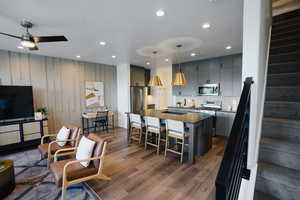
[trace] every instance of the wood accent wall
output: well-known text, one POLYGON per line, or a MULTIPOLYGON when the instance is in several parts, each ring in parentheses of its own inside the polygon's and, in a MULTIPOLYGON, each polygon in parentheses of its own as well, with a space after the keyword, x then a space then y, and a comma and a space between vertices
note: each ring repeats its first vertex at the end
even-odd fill
POLYGON ((46 106, 49 113, 49 132, 54 133, 61 128, 62 125, 70 123, 81 125, 81 113, 86 110, 86 106, 84 98, 84 89, 85 81, 104 81, 105 105, 107 106, 115 112, 117 111, 117 83, 116 66, 84 62, 73 60, 27 54, 0 50, 0 85, 28 85, 33 87, 34 101, 35 109, 41 106, 46 106))

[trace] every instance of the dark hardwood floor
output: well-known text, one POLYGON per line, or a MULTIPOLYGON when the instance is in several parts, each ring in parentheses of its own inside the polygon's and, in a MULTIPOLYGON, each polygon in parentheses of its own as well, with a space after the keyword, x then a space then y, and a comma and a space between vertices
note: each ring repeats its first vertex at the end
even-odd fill
POLYGON ((215 199, 215 190, 214 183, 222 158, 226 144, 226 140, 217 138, 213 139, 213 148, 205 156, 197 157, 195 165, 180 164, 180 159, 176 156, 169 155, 165 160, 162 151, 160 155, 156 155, 155 149, 144 150, 144 146, 133 143, 128 146, 126 141, 126 129, 117 128, 108 132, 103 134, 109 138, 109 143, 104 165, 104 173, 113 179, 109 181, 92 180, 87 183, 103 200, 160 200, 166 200, 170 199, 175 200, 190 200, 194 199, 201 200, 206 200, 215 199))

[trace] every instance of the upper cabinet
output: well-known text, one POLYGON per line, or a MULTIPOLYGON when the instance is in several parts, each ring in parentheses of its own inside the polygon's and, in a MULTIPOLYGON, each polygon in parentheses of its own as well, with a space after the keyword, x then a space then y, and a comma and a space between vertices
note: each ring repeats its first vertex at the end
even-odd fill
POLYGON ((186 96, 190 95, 194 96, 197 95, 197 90, 194 89, 197 88, 198 84, 198 67, 192 63, 186 63, 188 64, 183 64, 181 68, 182 71, 185 75, 188 85, 184 86, 182 86, 182 95, 186 96))
MULTIPOLYGON (((185 75, 188 82, 188 86, 173 86, 173 95, 178 96, 193 96, 198 95, 198 86, 202 84, 213 83, 220 83, 220 95, 225 96, 240 96, 241 92, 242 82, 242 55, 240 54, 234 55, 221 57, 203 60, 190 62, 185 63, 181 64, 181 70, 185 75)), ((179 65, 173 65, 173 79, 178 71, 179 73, 179 65)))
POLYGON ((220 83, 220 66, 219 59, 212 59, 211 61, 210 59, 209 67, 209 71, 210 83, 220 83))
POLYGON ((131 65, 130 68, 130 85, 133 86, 146 86, 146 73, 145 68, 137 66, 131 65))
POLYGON ((210 82, 210 61, 208 60, 206 60, 202 62, 198 62, 197 67, 198 65, 198 85, 205 84, 210 82))
POLYGON ((241 95, 242 87, 242 56, 240 55, 235 55, 233 58, 233 96, 239 96, 241 95))
POLYGON ((227 56, 220 59, 220 95, 223 96, 233 96, 233 60, 232 56, 227 56))

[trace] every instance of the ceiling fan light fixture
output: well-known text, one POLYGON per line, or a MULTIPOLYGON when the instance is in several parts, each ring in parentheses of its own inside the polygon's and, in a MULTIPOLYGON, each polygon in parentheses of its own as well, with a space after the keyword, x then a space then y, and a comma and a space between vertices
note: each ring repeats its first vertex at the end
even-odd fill
POLYGON ((29 40, 22 40, 21 43, 22 46, 28 48, 34 48, 36 46, 35 43, 29 40))

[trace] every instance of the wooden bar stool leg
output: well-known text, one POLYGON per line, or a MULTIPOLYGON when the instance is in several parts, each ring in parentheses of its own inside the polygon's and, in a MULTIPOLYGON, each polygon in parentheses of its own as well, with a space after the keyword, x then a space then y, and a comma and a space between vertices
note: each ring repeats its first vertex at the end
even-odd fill
POLYGON ((185 142, 183 137, 182 142, 181 155, 181 165, 183 163, 183 159, 184 149, 185 142))
POLYGON ((148 135, 148 131, 146 129, 145 142, 145 151, 147 147, 148 135))
POLYGON ((157 141, 158 146, 157 151, 157 155, 159 155, 160 149, 160 144, 161 134, 158 134, 158 143, 157 141))
POLYGON ((168 146, 168 135, 166 135, 166 144, 165 148, 164 159, 166 159, 167 152, 168 146))
POLYGON ((141 144, 142 138, 142 129, 139 129, 139 133, 140 135, 139 140, 139 144, 141 144))

